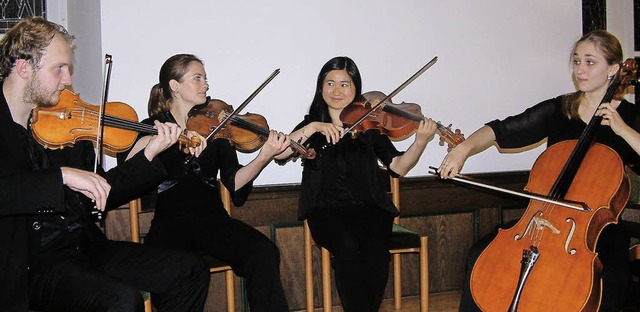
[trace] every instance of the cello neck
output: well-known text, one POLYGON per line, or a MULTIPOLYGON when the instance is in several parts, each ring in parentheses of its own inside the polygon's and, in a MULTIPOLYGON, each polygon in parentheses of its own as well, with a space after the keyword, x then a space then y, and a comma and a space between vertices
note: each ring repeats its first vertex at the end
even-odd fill
MULTIPOLYGON (((561 172, 550 191, 549 196, 553 198, 562 198, 566 195, 581 164, 588 151, 601 124, 602 116, 596 116, 594 111, 594 115, 591 117, 590 121, 583 131, 567 161, 561 172)), ((609 86, 600 104, 610 102, 613 98, 620 83, 614 81, 609 86)))

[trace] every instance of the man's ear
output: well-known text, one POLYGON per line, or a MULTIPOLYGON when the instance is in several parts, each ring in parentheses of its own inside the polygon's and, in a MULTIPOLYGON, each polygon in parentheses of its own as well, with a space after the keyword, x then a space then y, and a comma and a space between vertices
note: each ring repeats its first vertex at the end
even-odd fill
POLYGON ((18 59, 15 63, 15 67, 14 70, 21 78, 26 79, 30 77, 33 70, 33 67, 31 63, 26 60, 22 59, 18 59))

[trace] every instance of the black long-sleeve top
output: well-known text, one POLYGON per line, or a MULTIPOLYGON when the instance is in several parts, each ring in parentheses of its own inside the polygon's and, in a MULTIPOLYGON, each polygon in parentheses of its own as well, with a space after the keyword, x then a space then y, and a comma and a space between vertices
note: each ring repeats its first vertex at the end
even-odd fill
MULTIPOLYGON (((86 197, 63 185, 60 167, 70 167, 92 171, 95 156, 92 143, 85 141, 78 142, 72 147, 56 150, 45 149, 37 143, 30 132, 19 124, 14 122, 0 84, 0 176, 0 281, 0 311, 27 311, 27 287, 29 267, 36 265, 43 245, 43 236, 55 237, 55 232, 43 233, 48 227, 45 223, 73 213, 75 218, 73 223, 81 228, 78 236, 65 238, 82 240, 74 242, 59 241, 52 244, 53 248, 46 251, 55 254, 57 248, 69 243, 95 248, 107 239, 91 218, 92 205, 86 197)), ((159 161, 149 162, 142 152, 125 163, 106 172, 100 171, 111 187, 108 199, 108 207, 115 207, 147 191, 165 175, 164 169, 159 161)))
MULTIPOLYGON (((563 95, 544 101, 532 107, 517 115, 508 117, 501 121, 495 120, 486 124, 494 130, 497 144, 503 148, 515 148, 527 146, 541 141, 547 137, 547 146, 566 140, 574 140, 579 138, 587 124, 580 119, 569 119, 562 112, 563 95)), ((618 153, 624 164, 640 164, 640 158, 627 142, 619 136, 615 134, 611 128, 606 126, 600 126, 595 137, 596 142, 609 146, 618 153)), ((627 125, 632 127, 640 133, 640 109, 635 105, 627 101, 622 101, 616 110, 627 125)))
MULTIPOLYGON (((170 148, 162 152, 158 157, 169 173, 158 187, 158 191, 154 217, 155 222, 176 216, 208 216, 215 220, 226 220, 229 216, 222 203, 217 183, 218 173, 220 176, 220 180, 230 192, 232 200, 235 206, 243 205, 253 187, 252 180, 241 188, 235 191, 235 176, 238 170, 244 166, 239 164, 236 150, 227 139, 215 139, 209 141, 207 146, 201 155, 195 158, 177 148, 170 148)), ((153 125, 154 119, 163 122, 176 122, 170 112, 165 112, 150 117, 141 122, 153 125)))
MULTIPOLYGON (((387 211, 393 215, 398 215, 398 210, 393 204, 387 192, 389 174, 398 177, 396 173, 389 169, 385 171, 379 169, 381 164, 388 168, 394 157, 404 154, 397 150, 388 137, 375 130, 368 130, 353 139, 350 133, 346 135, 334 145, 327 145, 325 136, 320 133, 313 134, 306 143, 310 147, 315 149, 317 156, 313 160, 305 159, 303 163, 303 169, 298 217, 302 220, 306 218, 316 210, 329 206, 336 206, 347 207, 353 205, 371 205, 387 211)), ((312 122, 307 115, 304 120, 296 127, 294 131, 303 127, 312 122)))

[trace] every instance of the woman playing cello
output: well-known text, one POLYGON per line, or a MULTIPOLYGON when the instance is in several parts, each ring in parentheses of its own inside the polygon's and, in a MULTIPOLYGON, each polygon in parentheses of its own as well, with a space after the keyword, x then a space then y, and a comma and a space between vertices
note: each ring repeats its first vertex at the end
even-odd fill
MULTIPOLYGON (((623 100, 614 100, 609 103, 601 103, 610 84, 617 79, 622 65, 622 48, 616 37, 606 31, 598 30, 585 35, 575 43, 571 59, 573 70, 573 78, 578 91, 560 96, 542 102, 517 115, 487 123, 449 153, 437 170, 442 178, 453 178, 458 174, 467 158, 488 148, 494 141, 502 148, 512 148, 523 147, 540 141, 546 138, 548 146, 567 140, 578 139, 594 114, 603 117, 600 128, 595 137, 595 142, 608 146, 618 154, 625 165, 638 164, 640 157, 640 111, 637 106, 623 100)), ((620 225, 610 224, 604 228, 597 242, 598 256, 603 265, 602 277, 603 287, 600 311, 619 311, 624 302, 627 283, 627 251, 629 239, 620 225)), ((468 256, 468 271, 461 300, 460 311, 472 311, 478 309, 473 301, 469 285, 471 270, 479 255, 494 237, 495 233, 489 237, 484 238, 474 245, 468 256)))

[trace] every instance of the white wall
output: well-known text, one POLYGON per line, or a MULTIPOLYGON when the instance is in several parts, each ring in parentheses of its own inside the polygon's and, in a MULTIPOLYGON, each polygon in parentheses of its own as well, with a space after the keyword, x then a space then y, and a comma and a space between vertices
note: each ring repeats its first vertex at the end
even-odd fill
POLYGON ((89 103, 97 105, 102 101, 102 89, 104 77, 103 73, 104 65, 104 55, 102 52, 102 45, 100 33, 101 24, 100 7, 100 0, 67 0, 68 16, 68 29, 76 38, 74 42, 76 45, 75 52, 73 80, 73 91, 80 93, 81 99, 89 103))
MULTIPOLYGON (((366 0, 343 1, 253 0, 238 1, 174 0, 101 0, 101 20, 102 54, 112 54, 114 61, 109 100, 126 102, 136 109, 141 118, 147 117, 146 106, 149 90, 156 83, 160 65, 170 56, 177 53, 194 53, 204 60, 211 88, 209 95, 219 98, 236 107, 277 67, 282 71, 244 110, 265 116, 271 128, 288 133, 306 114, 313 95, 317 74, 323 64, 333 56, 346 55, 356 60, 363 77, 363 91, 379 90, 388 94, 434 56, 440 57, 435 65, 394 98, 394 102, 411 102, 420 104, 425 115, 462 130, 467 136, 487 121, 517 113, 544 99, 574 90, 570 77, 569 61, 570 49, 581 33, 581 1, 538 0, 534 1, 494 0, 476 1, 457 0, 443 1, 408 0, 400 1, 366 0)), ((464 169, 464 173, 529 169, 542 148, 520 154, 499 154, 495 147, 484 153, 471 157, 464 169)), ((301 167, 298 161, 281 167, 271 163, 256 181, 256 185, 300 182, 301 167)), ((428 165, 438 166, 447 151, 434 141, 428 147, 420 162, 409 176, 428 175, 428 165)), ((414 139, 396 143, 399 149, 406 149, 414 139)), ((240 154, 241 163, 249 162, 255 155, 240 154)))

